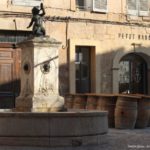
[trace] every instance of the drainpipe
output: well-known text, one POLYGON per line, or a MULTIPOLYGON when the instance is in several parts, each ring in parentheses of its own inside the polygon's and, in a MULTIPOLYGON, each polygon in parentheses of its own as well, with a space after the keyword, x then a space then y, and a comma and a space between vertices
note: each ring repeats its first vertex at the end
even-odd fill
POLYGON ((70 17, 66 17, 66 34, 65 45, 62 45, 63 50, 64 49, 67 49, 68 47, 68 29, 69 21, 70 17))
POLYGON ((12 44, 14 49, 16 49, 17 36, 17 26, 16 19, 13 20, 13 21, 15 25, 15 40, 14 44, 12 44))

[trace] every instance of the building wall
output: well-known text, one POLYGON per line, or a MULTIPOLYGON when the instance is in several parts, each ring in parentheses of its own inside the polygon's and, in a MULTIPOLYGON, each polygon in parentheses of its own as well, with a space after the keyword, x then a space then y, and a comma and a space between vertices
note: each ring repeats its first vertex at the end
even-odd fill
MULTIPOLYGON (((78 40, 81 44, 83 41, 85 46, 97 46, 96 53, 96 75, 95 73, 96 87, 95 92, 99 93, 100 92, 107 93, 118 92, 118 75, 118 65, 122 55, 133 52, 133 48, 132 43, 142 44, 141 46, 136 48, 137 53, 142 53, 148 56, 150 55, 149 51, 150 47, 150 39, 149 37, 150 33, 150 29, 148 25, 150 20, 149 17, 142 17, 130 16, 126 14, 126 0, 118 0, 117 3, 113 0, 108 0, 108 13, 105 14, 86 11, 80 11, 76 8, 74 0, 44 0, 44 2, 46 13, 44 25, 45 26, 47 35, 56 39, 62 42, 62 46, 59 51, 60 75, 60 91, 62 94, 70 92, 75 92, 75 76, 72 72, 76 72, 71 68, 74 68, 74 58, 70 54, 74 49, 73 47, 75 43, 73 42, 73 45, 69 45, 69 41, 72 41, 78 40), (98 45, 93 45, 90 43, 97 43, 98 41, 98 45)), ((0 30, 32 30, 26 28, 30 22, 31 16, 31 11, 32 7, 15 6, 11 4, 11 0, 1 0, 0 2, 1 6, 0 11, 0 30)))

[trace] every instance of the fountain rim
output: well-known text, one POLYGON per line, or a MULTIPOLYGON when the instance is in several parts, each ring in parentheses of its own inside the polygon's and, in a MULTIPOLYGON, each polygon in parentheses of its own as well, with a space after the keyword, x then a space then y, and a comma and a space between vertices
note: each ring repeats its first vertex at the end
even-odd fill
POLYGON ((82 117, 87 117, 92 116, 90 117, 99 116, 104 116, 108 114, 108 112, 106 111, 102 111, 94 110, 96 111, 82 110, 69 110, 71 111, 61 112, 0 112, 0 117, 7 116, 19 116, 24 117, 22 116, 27 117, 31 116, 38 117, 79 117, 77 116, 82 117))

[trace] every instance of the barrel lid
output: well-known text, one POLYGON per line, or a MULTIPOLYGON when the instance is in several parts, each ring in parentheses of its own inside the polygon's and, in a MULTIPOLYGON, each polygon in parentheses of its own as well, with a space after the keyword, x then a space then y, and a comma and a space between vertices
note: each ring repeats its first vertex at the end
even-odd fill
POLYGON ((140 95, 130 94, 119 94, 116 96, 121 97, 125 97, 132 98, 141 99, 141 96, 140 95))
POLYGON ((74 94, 70 93, 66 93, 65 96, 72 96, 74 94))
POLYGON ((137 95, 141 96, 141 100, 146 100, 144 99, 149 100, 150 100, 150 95, 139 94, 137 95))
POLYGON ((73 93, 75 94, 71 94, 74 96, 88 96, 84 93, 73 93))
POLYGON ((86 96, 86 94, 82 93, 69 93, 65 94, 65 96, 86 96))
POLYGON ((98 94, 94 93, 85 93, 85 95, 90 96, 100 96, 98 94))
POLYGON ((146 98, 150 98, 150 95, 144 95, 141 97, 146 98))
POLYGON ((146 98, 150 99, 150 95, 140 94, 131 94, 131 95, 140 97, 142 101, 142 98, 146 98))
POLYGON ((117 94, 113 94, 101 93, 86 93, 87 96, 97 96, 101 97, 99 96, 104 97, 115 97, 116 95, 117 94))

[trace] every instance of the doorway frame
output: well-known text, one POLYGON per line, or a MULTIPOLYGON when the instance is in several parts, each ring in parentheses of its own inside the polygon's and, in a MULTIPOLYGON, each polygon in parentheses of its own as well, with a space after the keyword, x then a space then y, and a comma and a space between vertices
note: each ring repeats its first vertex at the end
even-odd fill
MULTIPOLYGON (((122 57, 119 63, 120 64, 122 62, 128 62, 128 67, 129 71, 128 69, 129 75, 129 80, 126 84, 125 82, 120 84, 119 82, 119 94, 120 92, 120 88, 121 84, 125 84, 128 85, 128 90, 129 90, 128 92, 132 94, 132 93, 136 93, 147 94, 147 63, 141 56, 136 54, 137 53, 130 53, 122 57), (133 63, 135 68, 135 66, 134 62, 136 62, 137 64, 137 62, 144 65, 145 66, 141 68, 144 68, 144 71, 141 71, 141 80, 143 80, 139 82, 139 85, 137 82, 133 81, 132 77, 136 77, 132 74, 133 72, 133 67, 132 69, 133 63), (141 90, 136 91, 135 89, 138 87, 138 89, 140 85, 141 86, 141 90), (135 85, 132 84, 136 84, 136 87, 135 85), (134 89, 133 87, 134 86, 134 89)), ((126 90, 125 90, 126 92, 128 91, 126 90)), ((120 77, 119 78, 120 80, 120 77)))
POLYGON ((69 42, 69 92, 72 93, 76 93, 76 84, 75 79, 76 81, 75 66, 75 54, 76 46, 84 46, 91 47, 91 66, 92 64, 91 71, 91 92, 94 93, 99 93, 101 90, 100 85, 101 81, 99 63, 100 65, 100 60, 96 58, 99 54, 100 46, 100 42, 98 41, 93 40, 79 39, 70 39, 69 42))
POLYGON ((137 55, 141 56, 145 61, 147 64, 147 91, 148 93, 146 94, 150 94, 150 88, 149 84, 150 80, 149 75, 150 77, 150 56, 148 52, 146 51, 142 51, 144 50, 139 48, 135 51, 137 52, 132 51, 134 50, 124 51, 118 51, 113 60, 113 65, 112 70, 113 76, 112 80, 113 79, 112 83, 113 81, 113 90, 112 90, 114 94, 119 93, 119 65, 120 61, 125 55, 134 53, 137 55))
MULTIPOLYGON (((79 72, 78 76, 79 75, 77 79, 77 73, 76 76, 76 92, 81 93, 86 93, 91 92, 91 83, 92 85, 91 79, 91 75, 94 73, 92 72, 91 71, 92 66, 94 66, 96 65, 91 63, 93 62, 90 60, 94 59, 91 54, 93 53, 93 47, 81 46, 76 46, 76 50, 75 48, 76 53, 75 54, 79 56, 79 53, 82 54, 82 58, 83 57, 80 61, 80 58, 79 60, 75 60, 75 65, 77 66, 75 67, 79 66, 79 72), (85 65, 89 67, 85 70, 88 70, 86 76, 87 74, 86 78, 87 78, 86 80, 85 77, 83 77, 83 65, 85 65), (85 80, 87 81, 85 82, 89 84, 87 84, 83 86, 83 81, 85 80), (84 57, 88 58, 87 61, 83 61, 83 60, 84 57), (78 85, 77 83, 78 81, 78 85)), ((78 68, 76 68, 74 68, 76 69, 78 68)))

